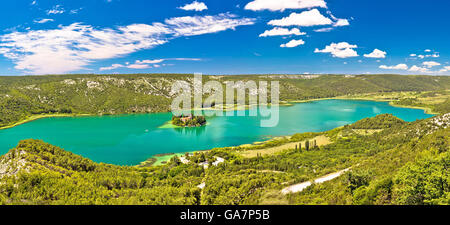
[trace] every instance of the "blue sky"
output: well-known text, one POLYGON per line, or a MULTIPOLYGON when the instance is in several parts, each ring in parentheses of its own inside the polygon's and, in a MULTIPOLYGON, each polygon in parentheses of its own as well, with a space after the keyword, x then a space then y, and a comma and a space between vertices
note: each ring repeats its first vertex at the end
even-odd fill
POLYGON ((383 73, 445 75, 450 74, 449 16, 450 2, 443 0, 425 1, 411 0, 247 0, 51 0, 17 0, 3 2, 0 11, 0 75, 97 73, 101 74, 126 73, 189 73, 200 72, 206 74, 247 74, 278 73, 299 74, 331 73, 348 74, 383 73))

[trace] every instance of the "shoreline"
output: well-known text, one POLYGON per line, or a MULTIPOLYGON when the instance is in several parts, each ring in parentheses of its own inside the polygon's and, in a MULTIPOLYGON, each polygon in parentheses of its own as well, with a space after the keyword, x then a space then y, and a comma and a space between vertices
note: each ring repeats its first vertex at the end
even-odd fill
MULTIPOLYGON (((366 95, 375 95, 375 96, 341 96, 322 98, 311 99, 301 100, 291 100, 283 101, 278 105, 288 107, 298 103, 305 103, 317 101, 328 100, 357 100, 364 101, 387 102, 394 107, 417 109, 424 110, 425 113, 432 115, 437 115, 440 113, 434 113, 431 108, 414 106, 400 105, 394 104, 395 99, 389 98, 377 98, 376 96, 378 93, 369 93, 366 95)), ((184 152, 176 153, 172 153, 158 154, 150 157, 141 163, 133 166, 150 166, 150 167, 162 165, 173 157, 176 156, 181 156, 187 153, 201 152, 206 151, 210 151, 213 149, 209 149, 205 150, 199 150, 184 152)), ((0 130, 3 130, 11 128, 30 122, 41 119, 47 118, 70 117, 105 116, 98 114, 99 115, 91 114, 43 114, 41 115, 34 115, 27 118, 14 124, 8 126, 0 127, 0 130)), ((226 107, 225 111, 232 110, 242 110, 242 108, 247 109, 255 105, 236 106, 232 107, 226 107)), ((172 124, 170 120, 158 127, 159 128, 182 128, 172 124)), ((284 138, 290 136, 280 136, 278 137, 273 137, 268 140, 264 141, 258 143, 263 143, 277 138, 284 138)), ((244 144, 238 146, 251 146, 257 144, 257 143, 250 143, 244 144)), ((140 114, 138 113, 130 113, 126 114, 116 114, 119 115, 129 115, 140 114)), ((237 146, 225 146, 230 148, 235 147, 239 147, 237 146)), ((206 108, 202 110, 212 110, 206 108)), ((169 113, 167 112, 158 112, 161 113, 169 113)), ((403 93, 401 92, 393 92, 396 93, 403 93)), ((205 124, 209 126, 209 123, 205 124)))
POLYGON ((54 118, 71 117, 75 117, 73 118, 79 117, 96 116, 92 114, 42 114, 40 115, 33 115, 25 119, 15 123, 14 124, 1 127, 0 126, 0 130, 4 130, 8 129, 31 122, 41 119, 48 118, 54 118))
MULTIPOLYGON (((432 108, 426 107, 415 106, 403 105, 395 104, 393 99, 381 99, 366 97, 367 98, 361 97, 356 97, 350 98, 346 96, 338 96, 340 97, 330 98, 328 99, 354 100, 370 101, 383 102, 388 102, 390 106, 402 108, 406 108, 415 109, 424 110, 424 113, 432 115, 438 115, 441 113, 433 112, 432 108)), ((326 99, 321 99, 324 100, 326 99)))
MULTIPOLYGON (((335 97, 331 97, 311 99, 301 100, 288 100, 280 102, 279 106, 284 106, 286 107, 291 106, 296 103, 305 103, 324 100, 331 100, 335 99, 342 100, 361 100, 383 102, 389 102, 390 105, 394 107, 407 108, 424 110, 425 114, 435 115, 439 115, 439 113, 433 112, 432 108, 426 107, 413 106, 403 105, 399 105, 392 103, 396 100, 388 99, 381 99, 373 97, 345 96, 337 96, 335 97)), ((19 121, 11 125, 0 127, 0 130, 10 129, 23 124, 37 120, 46 118, 69 117, 75 117, 98 116, 103 116, 99 114, 43 114, 41 115, 34 115, 21 121, 19 121)), ((255 105, 236 106, 236 105, 230 108, 227 107, 222 110, 226 111, 239 110, 245 110, 255 105)), ((158 128, 175 128, 173 124, 165 123, 158 128)), ((116 114, 119 115, 127 115, 140 114, 138 113, 127 113, 123 114, 116 114)), ((219 109, 204 108, 203 110, 217 110, 219 109)), ((392 92, 395 93, 403 93, 401 92, 392 92)), ((378 94, 376 93, 367 93, 370 94, 378 94)), ((158 112, 161 113, 168 113, 166 112, 158 112)))

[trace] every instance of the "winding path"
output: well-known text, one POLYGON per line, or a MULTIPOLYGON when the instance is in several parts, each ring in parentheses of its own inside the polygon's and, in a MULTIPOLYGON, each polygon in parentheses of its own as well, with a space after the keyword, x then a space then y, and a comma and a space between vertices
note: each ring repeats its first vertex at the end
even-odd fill
MULTIPOLYGON (((313 184, 311 181, 306 181, 308 182, 303 182, 298 184, 292 185, 285 188, 281 191, 284 194, 301 192, 302 191, 313 184)), ((324 182, 332 180, 340 176, 344 173, 350 170, 352 168, 348 168, 334 173, 332 173, 316 179, 312 182, 316 183, 324 183, 324 182)))

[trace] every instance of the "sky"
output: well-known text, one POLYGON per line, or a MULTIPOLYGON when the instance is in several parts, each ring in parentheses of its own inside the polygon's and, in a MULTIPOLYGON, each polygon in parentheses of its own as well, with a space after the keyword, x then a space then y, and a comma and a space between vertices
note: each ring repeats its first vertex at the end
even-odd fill
POLYGON ((232 74, 405 74, 450 75, 450 28, 448 30, 450 2, 445 0, 298 0, 15 0, 2 2, 0 10, 0 75, 85 74, 176 73, 232 74))

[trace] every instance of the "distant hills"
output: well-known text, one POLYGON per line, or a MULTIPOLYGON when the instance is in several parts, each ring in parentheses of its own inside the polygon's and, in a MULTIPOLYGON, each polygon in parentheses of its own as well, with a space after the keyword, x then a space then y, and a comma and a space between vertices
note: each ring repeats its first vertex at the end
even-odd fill
MULTIPOLYGON (((92 114, 99 115, 108 114, 141 113, 169 111, 170 104, 175 94, 170 92, 173 81, 182 80, 192 83, 193 75, 181 74, 131 74, 129 75, 69 75, 0 77, 0 127, 11 125, 35 115, 50 114, 92 114)), ((450 89, 450 76, 417 76, 395 75, 258 75, 233 75, 231 76, 204 76, 204 82, 211 80, 218 81, 224 84, 228 81, 245 81, 250 80, 257 81, 280 81, 280 100, 284 101, 295 100, 304 100, 367 93, 410 91, 433 91, 450 89)))

